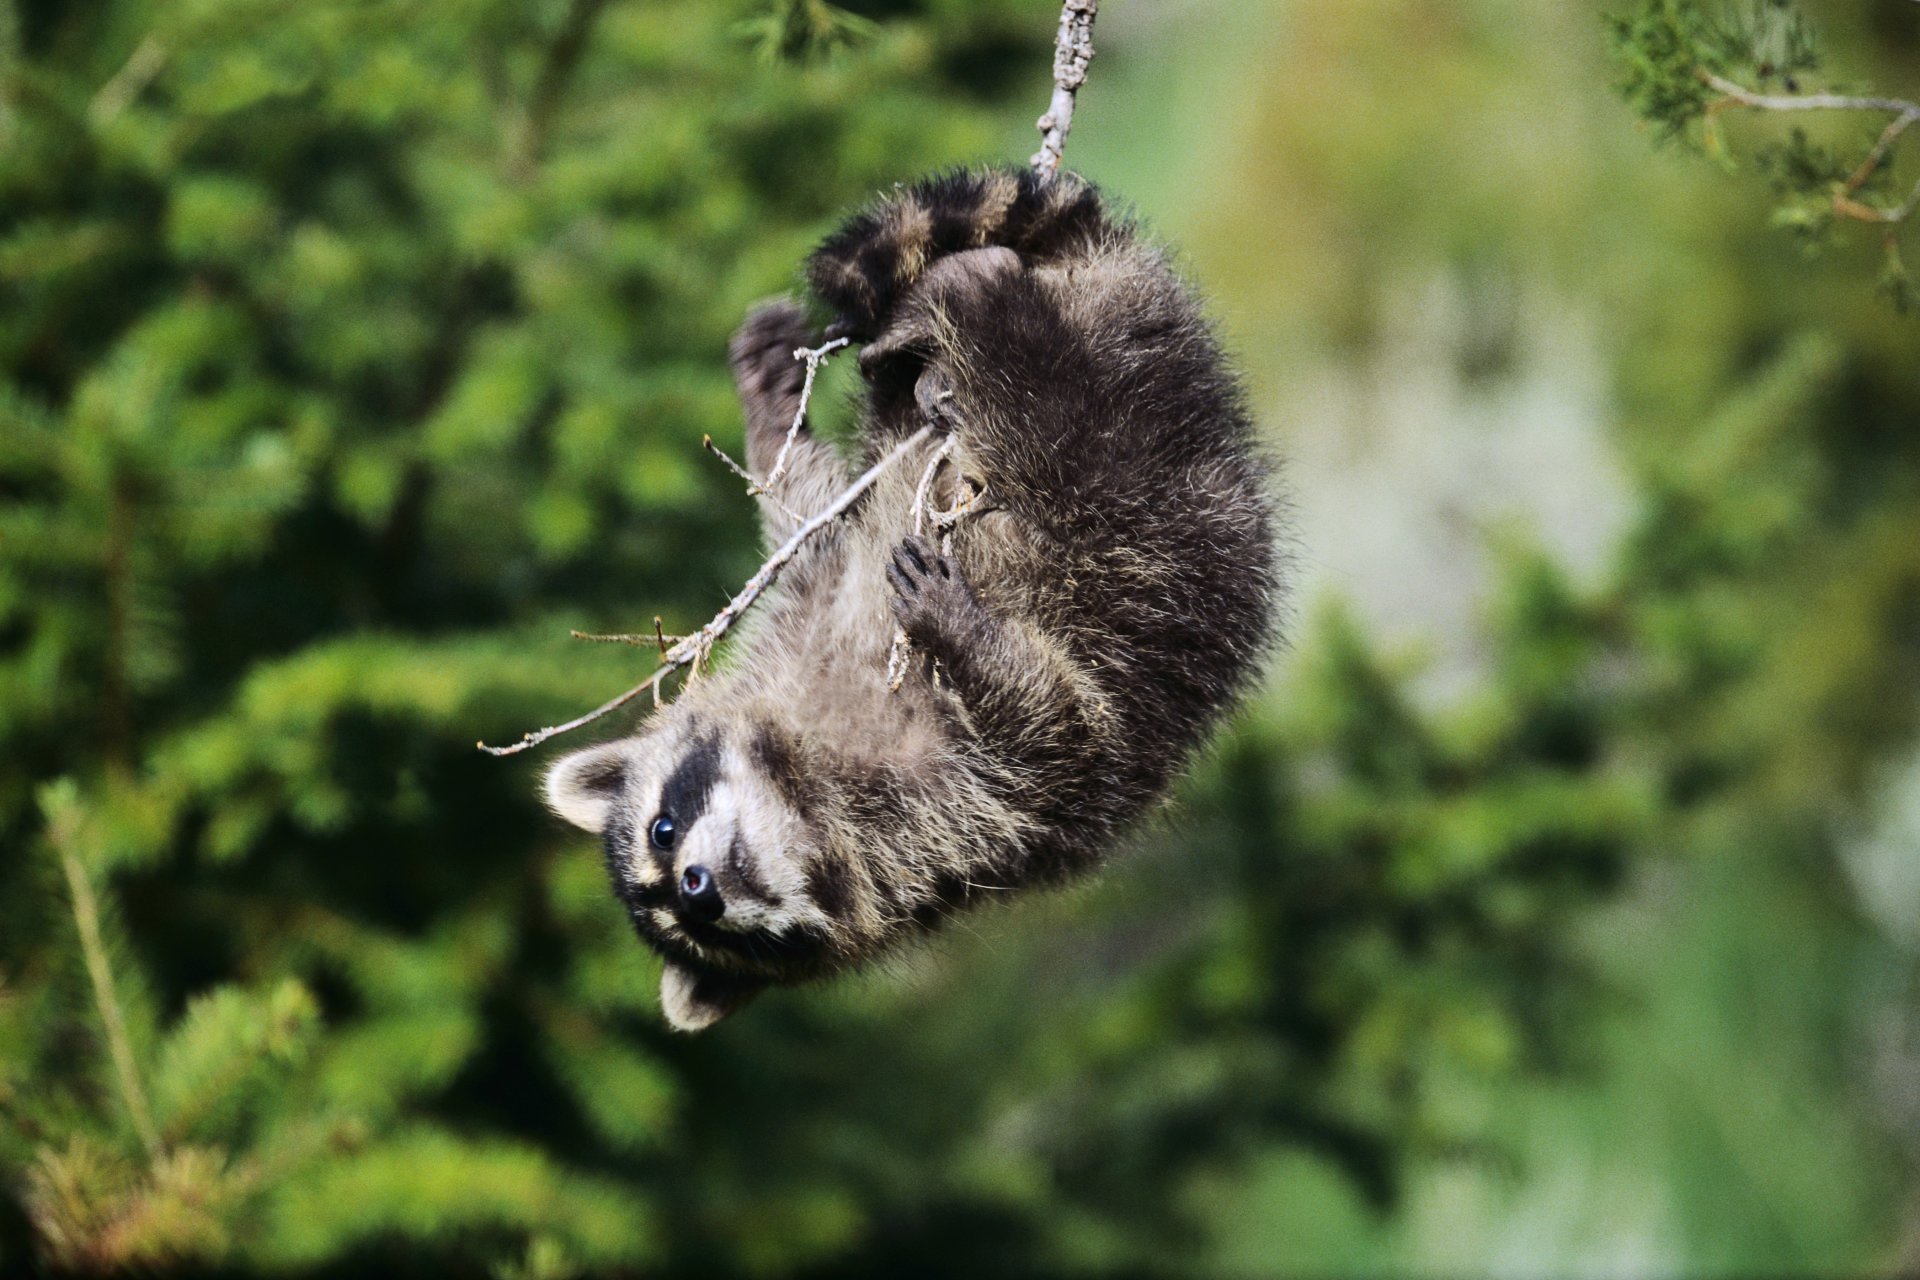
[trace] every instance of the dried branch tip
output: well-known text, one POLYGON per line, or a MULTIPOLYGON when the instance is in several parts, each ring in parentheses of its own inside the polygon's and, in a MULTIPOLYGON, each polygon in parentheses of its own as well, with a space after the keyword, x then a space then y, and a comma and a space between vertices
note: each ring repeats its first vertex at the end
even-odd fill
POLYGON ((1059 168, 1066 138, 1071 126, 1077 92, 1085 82, 1089 65, 1094 56, 1092 33, 1099 0, 1064 0, 1057 34, 1053 64, 1054 88, 1048 109, 1036 123, 1042 137, 1040 149, 1031 159, 1031 167, 1044 178, 1050 178, 1059 168))

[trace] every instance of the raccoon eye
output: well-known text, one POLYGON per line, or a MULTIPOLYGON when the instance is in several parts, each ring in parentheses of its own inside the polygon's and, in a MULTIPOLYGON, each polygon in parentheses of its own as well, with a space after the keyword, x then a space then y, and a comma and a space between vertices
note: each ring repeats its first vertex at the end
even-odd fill
POLYGON ((649 829, 649 840, 653 847, 662 851, 671 850, 677 838, 677 829, 672 817, 664 813, 655 818, 649 829))

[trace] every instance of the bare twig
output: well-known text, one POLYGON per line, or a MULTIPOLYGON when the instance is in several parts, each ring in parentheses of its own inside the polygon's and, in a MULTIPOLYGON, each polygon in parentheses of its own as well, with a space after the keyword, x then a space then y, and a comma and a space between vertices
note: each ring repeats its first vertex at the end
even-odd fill
POLYGON ((934 526, 943 532, 943 555, 950 551, 952 531, 961 519, 971 515, 983 514, 996 508, 989 506, 975 506, 986 497, 987 491, 984 487, 976 491, 964 477, 961 482, 964 491, 960 500, 951 508, 932 512, 930 518, 934 526))
POLYGON ((1701 71, 1701 78, 1711 87, 1739 105, 1756 109, 1778 111, 1811 110, 1862 110, 1920 114, 1920 104, 1897 98, 1827 94, 1779 95, 1757 94, 1732 81, 1711 72, 1701 71))
POLYGON ((1721 76, 1702 70, 1699 78, 1723 96, 1723 103, 1758 110, 1779 112, 1802 111, 1860 111, 1892 113, 1893 117, 1858 167, 1831 195, 1835 214, 1868 223, 1898 223, 1920 210, 1920 183, 1916 185, 1903 202, 1892 206, 1872 205, 1852 198, 1881 167, 1904 132, 1920 120, 1920 103, 1898 98, 1831 94, 1784 95, 1757 94, 1721 76))
POLYGON ((150 1159, 161 1155, 161 1143, 133 1054, 101 930, 98 903, 73 847, 77 836, 75 825, 78 820, 71 807, 49 814, 49 838, 59 853, 71 900, 71 906, 93 994, 124 1101, 135 1130, 150 1159))
POLYGON ((816 377, 827 356, 839 349, 849 345, 850 339, 842 336, 815 348, 796 348, 793 354, 795 359, 805 359, 807 367, 797 409, 772 467, 756 492, 764 495, 785 476, 791 451, 802 428, 816 377))
POLYGON ((736 462, 716 445, 709 434, 703 437, 703 447, 726 465, 734 474, 747 482, 749 494, 763 497, 783 514, 797 523, 804 519, 767 490, 766 483, 756 479, 750 472, 736 462))
POLYGON ((771 555, 726 606, 699 631, 671 645, 663 657, 661 667, 646 680, 594 710, 561 725, 540 729, 505 747, 492 747, 480 742, 478 748, 495 756, 514 755, 560 734, 582 727, 616 710, 651 690, 657 698, 659 684, 674 670, 699 667, 736 620, 757 601, 809 539, 842 516, 890 467, 932 435, 933 427, 924 426, 898 443, 820 512, 805 521, 783 545, 771 555))
POLYGON ((1036 123, 1042 137, 1040 150, 1030 159, 1031 166, 1044 178, 1050 178, 1059 168, 1067 135, 1071 126, 1077 92, 1086 80, 1088 67, 1094 55, 1092 32, 1099 0, 1064 0, 1056 40, 1054 60, 1054 89, 1048 110, 1036 123))
POLYGON ((572 638, 591 642, 614 643, 638 647, 654 646, 663 658, 670 644, 684 640, 685 636, 664 634, 659 628, 659 619, 656 618, 656 628, 652 634, 640 633, 588 633, 573 629, 568 633, 572 638))

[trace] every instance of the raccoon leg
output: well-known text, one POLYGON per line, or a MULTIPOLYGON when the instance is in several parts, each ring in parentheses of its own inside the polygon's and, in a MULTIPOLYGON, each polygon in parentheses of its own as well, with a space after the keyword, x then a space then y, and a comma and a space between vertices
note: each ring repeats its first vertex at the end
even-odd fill
MULTIPOLYGON (((764 306, 751 313, 730 341, 729 361, 746 416, 746 458, 748 469, 764 479, 774 466, 796 414, 806 366, 792 355, 797 348, 812 346, 815 341, 798 306, 784 300, 764 306)), ((826 506, 851 480, 843 462, 831 447, 816 438, 804 422, 790 449, 784 474, 774 487, 774 496, 789 510, 804 517, 826 506)), ((789 515, 763 497, 759 500, 768 538, 778 545, 798 527, 789 515)))
POLYGON ((897 545, 887 571, 894 614, 912 642, 936 660, 965 707, 973 728, 999 757, 1008 758, 1033 776, 1080 762, 1091 768, 1099 757, 1110 727, 1104 698, 1066 653, 1025 620, 1000 618, 982 604, 951 557, 941 556, 932 540, 916 535, 897 545))

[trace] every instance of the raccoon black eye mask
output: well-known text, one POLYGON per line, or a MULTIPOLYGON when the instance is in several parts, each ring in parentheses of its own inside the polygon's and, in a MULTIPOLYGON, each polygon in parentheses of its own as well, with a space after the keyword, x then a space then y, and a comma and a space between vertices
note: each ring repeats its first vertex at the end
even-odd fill
MULTIPOLYGON (((857 964, 977 901, 1081 874, 1154 802, 1255 671, 1270 641, 1280 583, 1267 472, 1255 448, 1240 390, 1194 300, 1157 251, 1078 177, 995 169, 923 180, 851 219, 811 255, 807 279, 861 349, 866 394, 856 466, 801 427, 763 521, 776 544, 847 488, 855 473, 930 425, 934 428, 833 526, 807 542, 741 629, 733 662, 652 715, 637 734, 566 756, 546 776, 548 802, 564 818, 602 836, 612 888, 642 938, 665 958, 662 1003, 672 1026, 696 1031, 727 1015, 768 984, 813 980, 857 964), (914 534, 916 513, 957 508, 980 495, 970 518, 914 534)), ((766 476, 799 410, 803 372, 792 353, 822 340, 794 304, 758 309, 733 337, 729 359, 745 410, 748 469, 766 476)))

